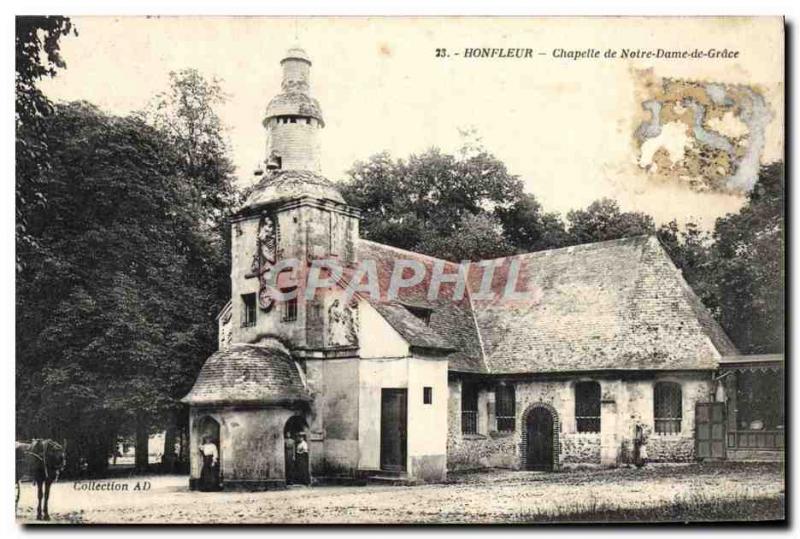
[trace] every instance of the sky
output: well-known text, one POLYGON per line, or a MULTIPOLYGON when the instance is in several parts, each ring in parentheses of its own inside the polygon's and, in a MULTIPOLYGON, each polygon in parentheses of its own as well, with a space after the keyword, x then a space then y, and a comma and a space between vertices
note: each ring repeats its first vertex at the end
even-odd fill
POLYGON ((280 91, 280 60, 288 48, 298 43, 312 56, 311 92, 319 101, 327 124, 322 133, 322 172, 332 180, 341 180, 353 163, 385 150, 400 158, 435 146, 454 153, 462 143, 459 129, 474 128, 487 148, 523 179, 527 191, 535 194, 547 210, 565 213, 602 197, 616 198, 622 208, 652 214, 657 222, 694 220, 709 229, 717 217, 738 210, 745 200, 742 194, 695 192, 679 182, 655 181, 642 166, 634 132, 649 116, 643 108, 645 80, 681 79, 726 85, 746 85, 764 96, 769 113, 761 162, 771 162, 783 156, 783 22, 778 18, 747 19, 679 18, 452 18, 72 17, 80 36, 63 38, 61 45, 67 68, 40 86, 53 100, 88 100, 109 113, 124 114, 144 108, 153 95, 167 88, 170 71, 196 67, 205 77, 217 77, 230 100, 220 108, 241 186, 256 180, 252 173, 265 158, 265 133, 261 124, 267 102, 280 91), (554 50, 658 49, 737 49, 736 59, 555 59, 554 50), (532 48, 532 59, 464 58, 465 48, 532 48), (436 58, 436 48, 447 48, 449 58, 436 58))

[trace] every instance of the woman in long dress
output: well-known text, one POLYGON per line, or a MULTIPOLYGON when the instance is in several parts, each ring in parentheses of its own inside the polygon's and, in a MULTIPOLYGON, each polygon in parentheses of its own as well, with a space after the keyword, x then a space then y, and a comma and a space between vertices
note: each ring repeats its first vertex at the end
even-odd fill
POLYGON ((200 479, 199 490, 204 491, 215 491, 220 489, 219 480, 219 455, 217 447, 211 440, 210 437, 205 437, 202 444, 199 449, 203 460, 200 479))
POLYGON ((646 464, 648 457, 647 450, 648 432, 646 426, 640 423, 635 424, 634 441, 634 463, 637 468, 642 468, 646 464))
POLYGON ((300 483, 306 485, 310 484, 309 469, 309 450, 305 435, 300 433, 298 444, 296 446, 296 459, 295 464, 297 477, 300 483))

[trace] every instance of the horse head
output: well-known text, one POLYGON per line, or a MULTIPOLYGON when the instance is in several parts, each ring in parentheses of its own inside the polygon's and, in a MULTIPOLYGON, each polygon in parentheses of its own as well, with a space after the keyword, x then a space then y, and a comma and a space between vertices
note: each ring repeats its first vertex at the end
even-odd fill
POLYGON ((44 457, 45 463, 48 469, 48 474, 52 473, 52 476, 57 480, 60 474, 66 466, 66 452, 65 447, 66 443, 63 445, 53 440, 47 439, 44 443, 44 457))

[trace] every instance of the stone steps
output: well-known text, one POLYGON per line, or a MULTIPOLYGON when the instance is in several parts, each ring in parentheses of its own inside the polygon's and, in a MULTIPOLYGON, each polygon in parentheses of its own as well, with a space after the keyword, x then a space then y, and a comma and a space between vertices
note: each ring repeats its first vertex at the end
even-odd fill
POLYGON ((408 486, 417 484, 416 480, 409 478, 406 472, 402 471, 381 470, 366 476, 366 481, 370 484, 384 485, 401 486, 408 486))

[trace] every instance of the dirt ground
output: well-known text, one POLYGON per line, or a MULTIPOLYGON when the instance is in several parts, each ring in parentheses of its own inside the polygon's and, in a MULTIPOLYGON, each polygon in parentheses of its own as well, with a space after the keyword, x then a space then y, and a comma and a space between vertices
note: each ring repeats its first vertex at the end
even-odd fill
MULTIPOLYGON (((644 508, 669 505, 677 501, 698 500, 723 502, 746 499, 782 499, 784 495, 784 470, 780 464, 742 464, 724 463, 714 465, 652 465, 645 469, 579 470, 550 473, 498 470, 452 475, 447 483, 416 486, 337 486, 293 487, 287 490, 255 493, 233 492, 202 493, 189 491, 187 476, 154 476, 94 481, 98 485, 128 485, 127 490, 113 491, 87 490, 92 481, 63 481, 53 485, 50 503, 51 523, 114 523, 137 524, 169 523, 280 524, 325 523, 405 523, 488 523, 535 522, 538 515, 568 514, 581 507, 644 508), (136 484, 143 488, 149 481, 149 490, 135 490, 136 484)), ((21 523, 35 523, 35 488, 23 483, 17 516, 21 523)))

